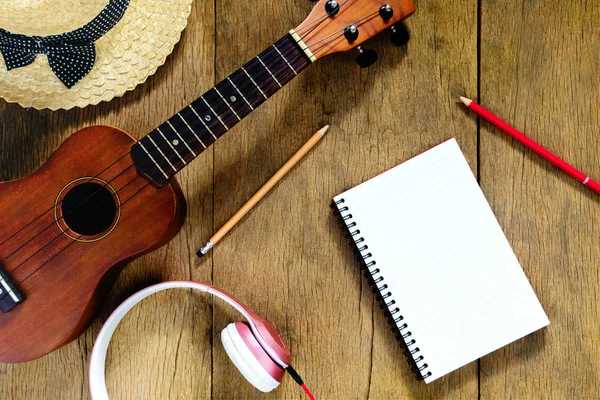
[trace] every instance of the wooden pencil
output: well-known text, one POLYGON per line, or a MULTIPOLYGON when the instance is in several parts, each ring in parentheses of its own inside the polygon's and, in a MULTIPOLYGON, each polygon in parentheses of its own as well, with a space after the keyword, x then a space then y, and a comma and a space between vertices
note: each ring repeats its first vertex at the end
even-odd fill
POLYGON ((211 249, 268 193, 291 169, 297 162, 301 160, 304 156, 323 136, 329 128, 328 124, 318 131, 290 158, 263 186, 243 205, 241 209, 232 216, 209 240, 196 254, 201 257, 207 253, 211 249))

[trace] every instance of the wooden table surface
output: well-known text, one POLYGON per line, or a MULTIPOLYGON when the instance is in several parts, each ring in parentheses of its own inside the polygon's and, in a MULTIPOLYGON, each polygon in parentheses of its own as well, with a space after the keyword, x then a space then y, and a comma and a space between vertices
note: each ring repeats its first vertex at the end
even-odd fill
MULTIPOLYGON (((361 70, 347 53, 319 61, 217 143, 178 177, 188 201, 188 219, 182 231, 170 244, 132 263, 123 273, 96 321, 79 340, 37 361, 21 365, 0 365, 0 399, 88 399, 87 367, 93 342, 104 320, 120 301, 136 290, 155 281, 190 278, 211 283, 235 294, 279 328, 293 350, 294 364, 319 399, 597 399, 600 391, 600 224, 600 198, 455 103, 453 92, 469 95, 592 176, 600 177, 598 154, 600 147, 600 8, 596 1, 508 0, 418 0, 416 14, 406 22, 413 37, 406 49, 396 49, 384 34, 371 42, 381 58, 371 69, 361 70), (415 381, 328 207, 331 197, 451 137, 456 137, 551 321, 550 326, 456 371, 429 385, 415 381), (324 139, 206 258, 198 262, 193 252, 221 225, 319 128, 328 122, 333 127, 324 139)), ((263 1, 197 0, 180 43, 157 74, 125 97, 98 106, 59 112, 29 110, 0 101, 0 179, 9 180, 31 173, 75 130, 93 124, 112 124, 140 138, 299 23, 313 6, 306 0, 263 1)), ((303 394, 288 377, 277 391, 265 395, 253 389, 230 364, 220 343, 220 330, 240 317, 222 302, 188 291, 158 294, 134 310, 118 329, 109 352, 107 378, 112 398, 286 398, 303 399, 303 394)))

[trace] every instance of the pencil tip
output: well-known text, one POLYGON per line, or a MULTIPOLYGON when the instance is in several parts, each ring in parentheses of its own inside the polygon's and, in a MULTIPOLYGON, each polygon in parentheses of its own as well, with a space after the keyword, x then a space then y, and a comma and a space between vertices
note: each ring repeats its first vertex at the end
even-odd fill
POLYGON ((473 101, 463 96, 461 96, 457 95, 457 96, 461 102, 463 102, 466 106, 470 106, 470 105, 473 101))
POLYGON ((319 138, 323 137, 328 130, 330 126, 329 125, 325 125, 315 133, 316 136, 317 134, 319 138))

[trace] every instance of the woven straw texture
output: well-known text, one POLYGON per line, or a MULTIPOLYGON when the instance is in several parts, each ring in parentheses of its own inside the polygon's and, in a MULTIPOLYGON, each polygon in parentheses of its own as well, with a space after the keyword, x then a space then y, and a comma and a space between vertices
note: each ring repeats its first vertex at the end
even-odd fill
MULTIPOLYGON (((131 0, 128 8, 120 22, 96 42, 97 57, 92 71, 69 90, 51 71, 46 55, 39 54, 31 65, 7 71, 3 59, 0 55, 0 96, 9 102, 16 102, 25 107, 48 108, 53 110, 87 106, 118 97, 142 83, 162 65, 179 40, 191 10, 191 0, 131 0)), ((68 32, 83 26, 94 18, 108 4, 108 0, 0 0, 0 27, 14 33, 43 36, 68 32)))

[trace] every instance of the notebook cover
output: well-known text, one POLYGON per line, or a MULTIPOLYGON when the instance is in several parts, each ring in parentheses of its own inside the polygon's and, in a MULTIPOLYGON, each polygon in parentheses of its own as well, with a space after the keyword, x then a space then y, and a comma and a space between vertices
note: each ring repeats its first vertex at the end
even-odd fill
POLYGON ((334 198, 334 203, 354 243, 359 260, 378 289, 378 300, 386 304, 388 315, 418 377, 428 383, 458 368, 549 324, 548 320, 519 263, 456 142, 452 139, 334 198))

